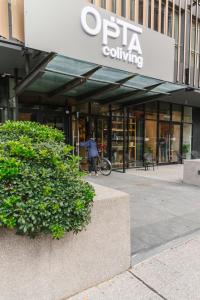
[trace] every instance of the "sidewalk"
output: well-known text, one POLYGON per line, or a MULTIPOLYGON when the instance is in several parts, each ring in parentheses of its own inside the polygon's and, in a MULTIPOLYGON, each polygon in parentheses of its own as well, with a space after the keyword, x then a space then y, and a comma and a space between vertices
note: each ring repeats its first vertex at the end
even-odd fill
POLYGON ((119 275, 108 281, 70 298, 67 300, 155 300, 159 299, 176 300, 200 300, 200 233, 196 236, 193 236, 180 244, 170 248, 136 265, 130 270, 119 275))

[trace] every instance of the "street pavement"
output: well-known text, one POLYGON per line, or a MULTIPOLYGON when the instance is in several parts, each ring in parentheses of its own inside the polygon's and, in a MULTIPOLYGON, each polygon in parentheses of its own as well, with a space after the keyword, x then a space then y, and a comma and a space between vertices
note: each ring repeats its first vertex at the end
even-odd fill
POLYGON ((182 184, 182 167, 178 166, 175 170, 171 167, 170 171, 173 176, 169 176, 167 169, 163 169, 143 174, 141 170, 137 175, 135 171, 129 171, 125 174, 113 172, 109 177, 91 177, 87 180, 100 184, 124 191, 130 194, 131 235, 132 265, 131 269, 123 273, 116 276, 110 280, 100 284, 68 299, 69 300, 155 300, 159 299, 170 300, 200 300, 200 188, 182 184))
POLYGON ((110 280, 83 292, 68 299, 69 300, 157 300, 161 299, 168 300, 200 300, 200 235, 199 231, 196 235, 156 255, 136 265, 129 270, 117 276, 110 280))
MULTIPOLYGON (((158 249, 167 243, 196 232, 200 229, 200 188, 193 186, 185 185, 179 182, 176 182, 176 178, 173 177, 172 182, 164 180, 159 180, 149 177, 137 176, 133 173, 121 174, 123 173, 112 172, 111 176, 105 177, 101 175, 98 177, 89 177, 89 181, 90 181, 117 189, 126 192, 130 194, 131 235, 131 249, 133 257, 133 264, 137 263, 148 257, 147 253, 157 253, 157 249, 158 249)), ((181 176, 177 172, 177 176, 181 176)))

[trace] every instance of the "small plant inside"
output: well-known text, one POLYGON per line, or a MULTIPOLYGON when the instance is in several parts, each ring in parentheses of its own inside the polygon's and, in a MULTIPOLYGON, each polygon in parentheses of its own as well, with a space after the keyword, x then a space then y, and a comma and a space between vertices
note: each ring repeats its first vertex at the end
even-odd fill
POLYGON ((22 235, 26 235, 33 238, 42 234, 49 234, 55 239, 61 239, 67 231, 77 233, 84 229, 90 220, 91 209, 95 193, 93 187, 84 180, 83 175, 79 170, 78 163, 80 159, 76 156, 72 155, 72 147, 64 143, 64 135, 61 131, 33 122, 9 121, 0 126, 0 227, 15 229, 16 233, 22 235))

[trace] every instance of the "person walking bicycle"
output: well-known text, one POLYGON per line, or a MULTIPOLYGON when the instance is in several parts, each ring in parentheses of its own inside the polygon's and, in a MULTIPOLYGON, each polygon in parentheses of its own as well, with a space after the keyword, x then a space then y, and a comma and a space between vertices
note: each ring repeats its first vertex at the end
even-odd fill
POLYGON ((93 171, 97 177, 98 176, 97 169, 97 161, 99 156, 97 146, 95 139, 91 135, 88 140, 84 142, 80 142, 80 147, 84 147, 87 148, 88 152, 88 169, 89 175, 91 175, 93 171))

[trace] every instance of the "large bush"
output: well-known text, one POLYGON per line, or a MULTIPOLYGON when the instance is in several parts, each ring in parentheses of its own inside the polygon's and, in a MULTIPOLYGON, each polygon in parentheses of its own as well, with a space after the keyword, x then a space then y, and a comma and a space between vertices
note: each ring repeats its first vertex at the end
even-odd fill
POLYGON ((72 231, 76 233, 80 231, 89 223, 90 219, 91 206, 93 201, 94 191, 92 187, 82 179, 82 175, 79 171, 78 166, 78 158, 71 154, 72 147, 64 144, 64 137, 63 133, 57 130, 46 126, 31 122, 14 122, 8 121, 0 127, 0 226, 13 229, 16 229, 17 234, 27 235, 31 237, 34 237, 42 233, 51 234, 53 238, 61 238, 65 232, 72 231))

